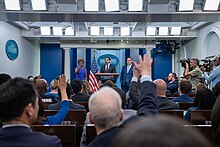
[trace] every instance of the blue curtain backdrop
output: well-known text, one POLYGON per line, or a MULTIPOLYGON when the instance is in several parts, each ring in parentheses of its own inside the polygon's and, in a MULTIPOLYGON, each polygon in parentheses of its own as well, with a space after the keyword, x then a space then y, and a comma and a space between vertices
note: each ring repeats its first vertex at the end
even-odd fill
POLYGON ((169 73, 172 72, 172 55, 166 52, 155 53, 155 52, 153 49, 151 53, 153 59, 152 70, 152 78, 153 80, 158 79, 162 79, 168 76, 169 73))
POLYGON ((91 58, 92 60, 91 55, 91 48, 87 48, 86 51, 86 62, 87 76, 87 80, 89 80, 89 73, 91 69, 91 58))
POLYGON ((41 44, 40 47, 40 74, 42 77, 43 78, 47 80, 48 84, 59 75, 64 73, 64 51, 61 47, 60 49, 60 44, 41 44))
POLYGON ((71 81, 76 78, 75 71, 76 66, 77 68, 77 48, 71 48, 70 51, 70 76, 71 80, 70 78, 71 81))
MULTIPOLYGON (((127 58, 130 57, 130 49, 125 49, 125 60, 124 58, 125 64, 127 64, 127 58)), ((123 65, 122 64, 122 66, 123 66, 123 65)))

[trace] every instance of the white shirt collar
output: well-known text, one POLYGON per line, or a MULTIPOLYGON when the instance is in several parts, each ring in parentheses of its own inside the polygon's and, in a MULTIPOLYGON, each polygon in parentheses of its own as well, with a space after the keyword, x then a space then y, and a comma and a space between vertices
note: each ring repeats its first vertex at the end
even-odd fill
POLYGON ((18 126, 22 126, 30 128, 31 127, 25 124, 11 124, 9 125, 3 125, 2 128, 5 128, 18 126))

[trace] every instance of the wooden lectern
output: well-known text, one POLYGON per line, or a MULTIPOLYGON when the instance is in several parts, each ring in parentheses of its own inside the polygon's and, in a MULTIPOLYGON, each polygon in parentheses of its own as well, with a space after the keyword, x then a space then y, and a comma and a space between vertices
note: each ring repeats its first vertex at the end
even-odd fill
POLYGON ((103 83, 108 80, 110 80, 115 83, 116 83, 117 79, 119 75, 119 73, 95 73, 96 76, 98 80, 101 80, 102 82, 103 83))

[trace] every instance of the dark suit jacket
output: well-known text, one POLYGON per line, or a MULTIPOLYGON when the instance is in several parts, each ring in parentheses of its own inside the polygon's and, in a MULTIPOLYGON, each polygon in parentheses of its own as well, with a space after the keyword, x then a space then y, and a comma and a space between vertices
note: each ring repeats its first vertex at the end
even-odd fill
POLYGON ((171 94, 171 96, 176 92, 178 92, 178 80, 174 80, 173 82, 167 84, 167 90, 169 90, 171 94))
POLYGON ((157 99, 158 97, 159 108, 158 106, 159 110, 173 110, 180 109, 179 104, 176 103, 170 100, 169 100, 165 97, 159 97, 158 95, 157 99))
POLYGON ((133 76, 133 64, 127 73, 127 65, 124 65, 121 71, 120 79, 121 85, 123 85, 130 86, 130 82, 133 76))
POLYGON ((52 136, 46 135, 40 132, 34 132, 29 128, 25 126, 10 126, 12 127, 8 127, 0 129, 0 147, 61 147, 61 142, 56 136, 52 136))
POLYGON ((116 73, 116 71, 115 66, 114 66, 111 64, 110 63, 108 71, 105 70, 106 64, 105 64, 101 67, 100 72, 101 73, 116 73))
POLYGON ((90 96, 86 94, 80 93, 78 93, 72 96, 72 100, 75 102, 88 102, 90 96))
MULTIPOLYGON (((70 100, 69 103, 69 110, 85 110, 85 107, 81 105, 77 104, 70 100)), ((60 110, 61 102, 55 104, 51 104, 48 106, 48 110, 60 110)))
POLYGON ((132 81, 129 88, 129 95, 130 99, 129 104, 129 108, 132 109, 137 110, 138 100, 139 94, 140 96, 139 89, 139 83, 134 81, 132 81))
POLYGON ((110 129, 104 131, 100 134, 90 143, 88 147, 109 147, 111 142, 113 141, 114 137, 115 136, 126 126, 132 122, 139 118, 139 116, 145 116, 154 115, 158 113, 158 104, 156 96, 156 86, 154 83, 147 81, 146 81, 140 84, 140 92, 139 103, 137 113, 138 114, 129 118, 118 127, 114 127, 110 129))
POLYGON ((182 95, 176 98, 172 99, 172 101, 177 102, 194 102, 194 99, 185 94, 182 94, 182 95))
POLYGON ((90 147, 110 147, 111 142, 114 140, 114 136, 116 136, 122 129, 122 127, 115 127, 111 128, 107 130, 96 136, 96 138, 87 146, 90 147))

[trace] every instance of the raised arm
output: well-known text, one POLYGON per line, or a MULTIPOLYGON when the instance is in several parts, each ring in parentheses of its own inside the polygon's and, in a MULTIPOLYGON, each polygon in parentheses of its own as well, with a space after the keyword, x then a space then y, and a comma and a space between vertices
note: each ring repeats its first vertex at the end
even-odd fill
POLYGON ((152 62, 152 58, 149 57, 145 54, 143 58, 143 60, 141 56, 139 56, 139 64, 134 64, 136 69, 137 68, 140 71, 141 75, 140 93, 138 104, 137 114, 140 116, 153 115, 158 113, 158 103, 156 95, 156 85, 153 83, 151 78, 150 75, 151 70, 150 69, 152 62))
POLYGON ((48 116, 46 122, 43 124, 50 124, 48 125, 55 124, 53 125, 57 124, 61 124, 62 122, 65 118, 68 112, 69 108, 69 104, 67 95, 66 91, 67 83, 65 75, 61 75, 59 78, 58 82, 58 86, 61 92, 61 101, 62 99, 60 110, 53 116, 48 116))

